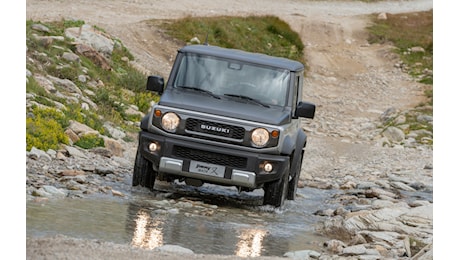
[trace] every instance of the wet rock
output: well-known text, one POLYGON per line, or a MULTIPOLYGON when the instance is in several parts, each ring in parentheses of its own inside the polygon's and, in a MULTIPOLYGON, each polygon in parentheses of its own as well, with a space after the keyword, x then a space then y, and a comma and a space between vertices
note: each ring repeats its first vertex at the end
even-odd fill
POLYGON ((125 196, 122 192, 115 190, 112 189, 111 191, 113 196, 124 197, 125 196))
POLYGON ((66 192, 62 189, 57 188, 53 186, 47 185, 45 185, 37 191, 38 196, 47 197, 58 197, 62 198, 67 196, 67 192, 66 192))
POLYGON ((299 251, 294 251, 285 253, 283 256, 291 259, 300 260, 307 260, 312 258, 313 259, 318 259, 321 255, 321 253, 311 250, 301 250, 299 251))
POLYGON ((191 250, 187 248, 182 247, 177 245, 164 245, 162 246, 157 247, 153 250, 158 251, 165 252, 169 252, 181 254, 193 254, 195 253, 191 250))

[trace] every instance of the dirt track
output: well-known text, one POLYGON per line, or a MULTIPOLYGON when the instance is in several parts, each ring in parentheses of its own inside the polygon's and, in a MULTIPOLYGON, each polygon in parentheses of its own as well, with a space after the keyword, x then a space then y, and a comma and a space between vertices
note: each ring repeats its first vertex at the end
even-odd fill
MULTIPOLYGON (((136 58, 136 64, 149 74, 158 74, 167 77, 176 51, 180 46, 162 35, 147 19, 173 19, 189 15, 195 16, 273 14, 288 22, 294 30, 299 32, 306 47, 304 51, 309 69, 304 87, 304 99, 317 104, 317 113, 315 119, 306 128, 311 131, 308 152, 308 160, 304 163, 303 178, 339 178, 355 172, 357 165, 367 166, 367 161, 373 161, 377 158, 390 168, 403 162, 407 164, 403 167, 422 167, 433 153, 420 155, 419 151, 406 152, 382 150, 377 149, 372 139, 375 129, 368 129, 363 125, 377 121, 380 114, 390 107, 402 109, 417 105, 423 96, 423 88, 402 72, 393 67, 397 59, 391 52, 391 46, 367 45, 365 28, 368 23, 366 14, 406 12, 430 10, 433 6, 432 1, 423 0, 413 1, 385 1, 373 4, 368 4, 357 1, 326 1, 288 0, 284 1, 266 0, 252 0, 249 6, 246 1, 223 1, 201 0, 197 1, 117 0, 59 0, 27 0, 27 18, 36 21, 47 21, 65 19, 78 19, 99 27, 121 40, 136 58), (350 169, 342 169, 339 176, 331 175, 336 172, 337 162, 347 161, 342 166, 350 169)), ((41 246, 43 244, 31 242, 27 249, 33 250, 32 245, 41 246)), ((97 254, 104 258, 104 249, 98 249, 97 254)))

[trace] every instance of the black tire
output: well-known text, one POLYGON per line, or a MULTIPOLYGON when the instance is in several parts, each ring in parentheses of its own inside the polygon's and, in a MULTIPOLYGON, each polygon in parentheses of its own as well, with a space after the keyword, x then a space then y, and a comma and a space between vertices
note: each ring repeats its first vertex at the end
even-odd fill
POLYGON ((267 182, 264 186, 264 197, 263 204, 266 205, 271 205, 278 208, 283 206, 287 196, 289 176, 289 168, 291 167, 287 167, 284 171, 281 179, 277 181, 268 183, 267 182))
POLYGON ((289 181, 287 199, 290 200, 295 200, 296 193, 297 191, 298 183, 301 171, 302 161, 303 157, 303 153, 302 152, 302 157, 298 159, 295 166, 293 166, 295 170, 293 178, 289 181))
POLYGON ((151 162, 144 158, 140 152, 140 145, 137 150, 133 172, 132 186, 136 186, 141 185, 139 186, 150 188, 148 189, 153 189, 157 173, 153 170, 153 166, 151 162))

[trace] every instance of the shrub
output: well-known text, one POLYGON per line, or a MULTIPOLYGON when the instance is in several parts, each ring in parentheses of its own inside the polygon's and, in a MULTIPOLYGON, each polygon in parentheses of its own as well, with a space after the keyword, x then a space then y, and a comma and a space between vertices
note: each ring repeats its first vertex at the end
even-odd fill
POLYGON ((88 134, 83 136, 74 144, 84 149, 90 149, 96 147, 104 147, 104 139, 95 134, 88 134))
POLYGON ((43 150, 54 149, 58 149, 60 144, 68 144, 69 142, 68 138, 63 129, 62 124, 65 123, 65 119, 63 115, 58 111, 54 109, 50 108, 33 108, 33 117, 26 117, 26 150, 29 151, 34 147, 43 150))

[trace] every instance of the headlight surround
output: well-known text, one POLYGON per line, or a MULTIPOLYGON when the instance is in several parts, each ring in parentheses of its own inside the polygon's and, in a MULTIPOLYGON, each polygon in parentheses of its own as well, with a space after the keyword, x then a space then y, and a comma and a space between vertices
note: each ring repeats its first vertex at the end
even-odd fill
POLYGON ((172 112, 169 112, 164 114, 161 120, 161 125, 163 129, 167 131, 172 133, 175 132, 179 124, 180 120, 179 116, 176 114, 172 112))
POLYGON ((262 147, 266 145, 268 143, 269 139, 269 131, 263 128, 257 128, 252 131, 251 138, 253 144, 258 147, 262 147))

